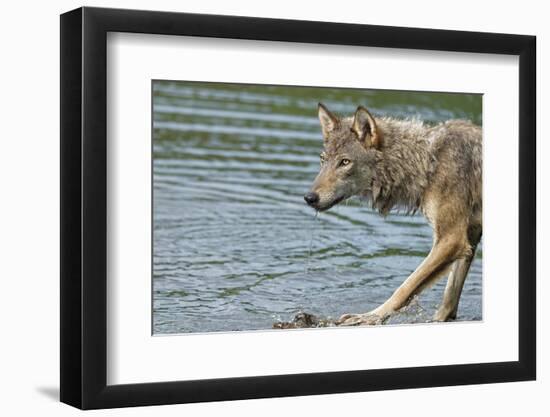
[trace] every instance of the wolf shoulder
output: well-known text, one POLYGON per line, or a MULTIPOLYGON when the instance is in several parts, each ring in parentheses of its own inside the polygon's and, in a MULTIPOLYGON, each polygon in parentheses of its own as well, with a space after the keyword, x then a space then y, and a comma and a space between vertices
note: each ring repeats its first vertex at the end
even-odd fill
POLYGON ((465 159, 471 163, 480 163, 482 156, 482 127, 467 120, 451 120, 439 124, 430 128, 427 135, 432 153, 438 158, 445 157, 449 157, 456 161, 465 159))
POLYGON ((434 145, 445 146, 450 146, 454 141, 458 145, 464 146, 468 145, 473 146, 480 146, 482 142, 482 130, 481 126, 477 125, 472 122, 467 120, 458 119, 456 120, 450 120, 431 127, 428 132, 428 135, 434 145))

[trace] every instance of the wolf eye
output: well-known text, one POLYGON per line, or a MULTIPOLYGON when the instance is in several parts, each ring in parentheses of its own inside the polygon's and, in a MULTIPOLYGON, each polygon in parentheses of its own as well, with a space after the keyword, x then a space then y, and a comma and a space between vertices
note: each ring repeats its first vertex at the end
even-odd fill
POLYGON ((326 155, 324 152, 320 154, 320 162, 321 164, 325 163, 326 159, 326 155))
POLYGON ((349 165, 352 162, 349 159, 345 158, 341 160, 340 165, 343 166, 349 165))

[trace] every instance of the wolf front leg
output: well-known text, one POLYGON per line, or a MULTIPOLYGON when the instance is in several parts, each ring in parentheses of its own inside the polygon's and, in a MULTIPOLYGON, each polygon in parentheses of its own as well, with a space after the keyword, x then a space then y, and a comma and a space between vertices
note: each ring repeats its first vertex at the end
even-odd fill
POLYGON ((460 296, 463 288, 464 283, 472 261, 473 256, 469 256, 468 258, 456 260, 452 266, 445 289, 442 303, 433 317, 435 321, 445 321, 456 318, 460 296))
POLYGON ((436 241, 432 249, 427 257, 393 294, 389 299, 376 309, 364 314, 348 314, 344 315, 338 320, 338 324, 347 326, 350 325, 377 324, 382 322, 389 316, 407 303, 413 295, 417 293, 441 276, 449 267, 454 261, 463 256, 466 247, 465 240, 461 238, 462 233, 451 233, 444 239, 436 241))
POLYGON ((471 226, 468 230, 468 237, 471 248, 471 253, 466 257, 462 259, 457 259, 453 265, 447 283, 444 293, 442 304, 434 315, 434 321, 445 321, 456 318, 458 309, 459 302, 463 287, 472 262, 475 255, 478 244, 481 238, 481 225, 471 226))

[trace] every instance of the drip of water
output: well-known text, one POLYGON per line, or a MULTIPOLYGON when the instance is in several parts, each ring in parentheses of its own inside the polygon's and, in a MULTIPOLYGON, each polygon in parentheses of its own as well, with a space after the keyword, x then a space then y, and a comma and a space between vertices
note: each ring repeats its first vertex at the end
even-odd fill
POLYGON ((320 212, 316 211, 314 217, 314 222, 311 223, 310 228, 310 240, 309 245, 308 254, 306 262, 305 270, 304 272, 306 276, 308 275, 311 257, 312 251, 313 238, 314 236, 313 234, 315 222, 317 221, 319 213, 320 212))

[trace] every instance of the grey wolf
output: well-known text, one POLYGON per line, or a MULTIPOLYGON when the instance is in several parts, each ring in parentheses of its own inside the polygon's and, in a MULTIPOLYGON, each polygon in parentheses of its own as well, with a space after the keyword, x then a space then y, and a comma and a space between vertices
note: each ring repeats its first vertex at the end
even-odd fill
POLYGON ((393 209, 403 209, 411 214, 420 210, 433 228, 433 245, 428 255, 418 267, 386 301, 374 310, 360 314, 344 314, 338 321, 339 325, 379 324, 409 302, 413 297, 448 272, 448 279, 441 304, 435 314, 434 321, 445 321, 456 318, 462 288, 482 234, 482 128, 468 121, 452 120, 432 126, 417 120, 403 120, 387 117, 374 117, 365 107, 359 106, 354 115, 349 117, 339 117, 329 111, 323 104, 319 103, 318 112, 324 142, 320 170, 311 187, 304 197, 307 204, 318 211, 324 211, 355 195, 368 200, 384 217, 393 209))

